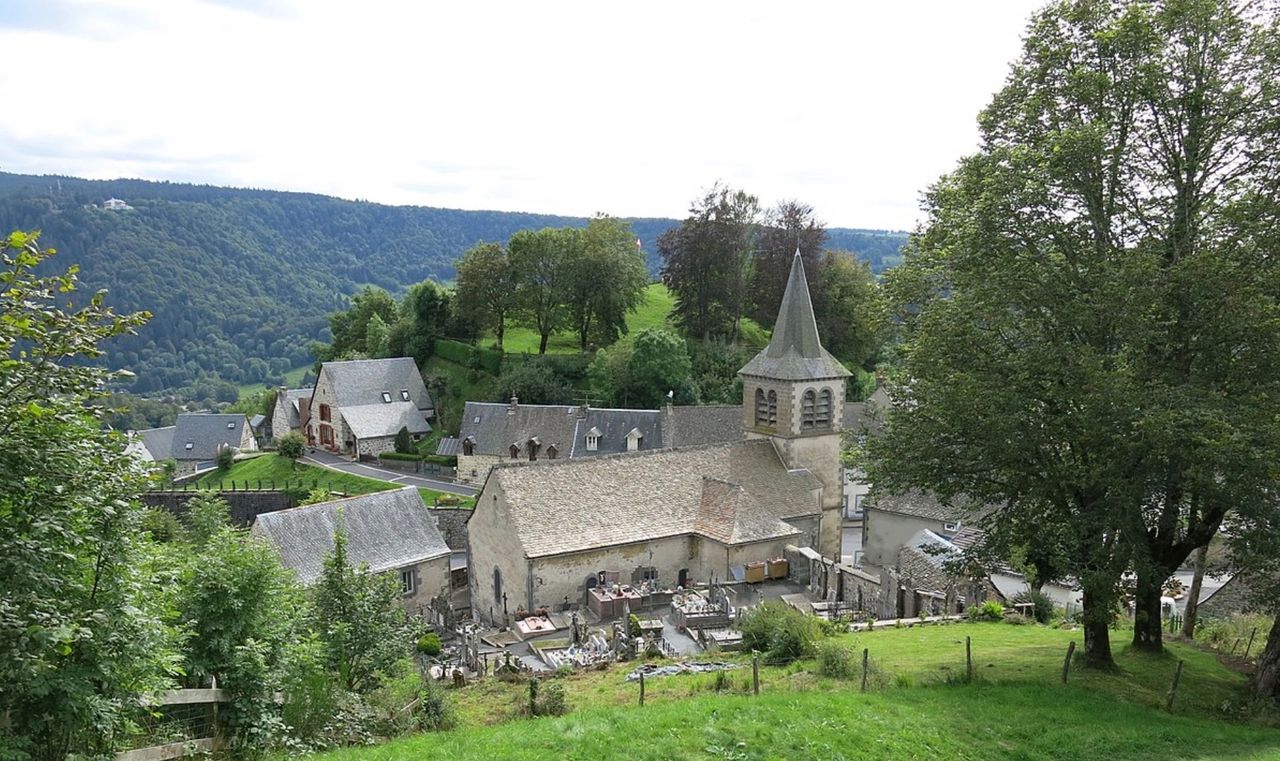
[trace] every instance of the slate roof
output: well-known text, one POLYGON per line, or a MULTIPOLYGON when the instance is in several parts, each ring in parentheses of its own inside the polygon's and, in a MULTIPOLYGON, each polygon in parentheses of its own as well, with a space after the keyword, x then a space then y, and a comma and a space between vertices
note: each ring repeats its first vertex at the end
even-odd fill
POLYGON ((878 434, 883 427, 885 418, 890 408, 890 400, 883 387, 879 387, 865 402, 845 403, 843 413, 842 430, 853 433, 874 435, 878 434))
POLYGON ((255 431, 259 430, 266 418, 263 414, 255 414, 249 421, 250 425, 255 431))
MULTIPOLYGON (((284 389, 284 402, 287 406, 286 411, 288 419, 288 424, 291 429, 301 428, 301 412, 304 400, 309 400, 312 393, 312 388, 302 388, 298 389, 284 389)), ((277 404, 281 403, 278 395, 277 404)))
POLYGON ((280 555, 284 565, 296 572, 301 583, 312 584, 321 576, 325 557, 332 551, 334 533, 341 520, 347 537, 349 562, 356 568, 366 564, 372 573, 405 567, 450 554, 450 550, 436 523, 413 486, 401 489, 374 493, 258 515, 250 533, 270 541, 280 555))
POLYGON ((342 408, 376 404, 383 404, 382 392, 390 392, 393 402, 402 402, 401 391, 406 389, 416 410, 433 410, 433 404, 413 358, 401 357, 396 358, 331 362, 322 363, 321 373, 327 372, 334 391, 338 408, 342 408))
POLYGON ((176 426, 169 426, 157 428, 147 429, 136 431, 136 435, 139 437, 143 446, 154 460, 164 460, 173 456, 172 445, 174 433, 176 426))
POLYGON ((741 405, 691 405, 687 406, 672 406, 664 408, 662 420, 664 439, 668 446, 683 447, 743 440, 744 435, 743 422, 743 410, 741 405))
POLYGON ((403 426, 412 434, 425 434, 432 430, 422 413, 411 401, 394 401, 390 404, 379 401, 377 403, 339 408, 339 413, 355 437, 361 439, 395 436, 403 426))
POLYGON ((511 444, 519 445, 524 456, 528 440, 537 437, 543 453, 554 445, 560 458, 580 458, 627 451, 627 435, 634 429, 640 433, 639 451, 662 448, 663 444, 661 413, 656 410, 601 409, 562 405, 538 405, 467 402, 464 409, 464 418, 459 434, 459 441, 470 437, 475 440, 475 454, 508 456, 511 444), (586 435, 593 429, 598 430, 599 440, 595 451, 586 450, 586 435))
POLYGON ((184 413, 177 416, 169 457, 178 460, 210 460, 215 458, 221 447, 239 447, 243 437, 244 428, 249 423, 244 413, 228 414, 184 413))
POLYGON ((527 557, 539 557, 688 534, 698 534, 733 544, 781 538, 801 533, 783 519, 816 516, 821 512, 816 494, 821 482, 807 470, 788 471, 768 440, 750 440, 688 448, 628 453, 581 459, 498 464, 489 476, 504 492, 511 523, 527 557))
POLYGON ((852 374, 821 346, 800 252, 797 248, 770 343, 739 371, 741 375, 795 381, 840 378, 848 377, 852 374))
POLYGON ((917 491, 894 494, 873 491, 864 502, 867 509, 877 510, 945 522, 954 522, 963 517, 964 511, 958 507, 944 505, 932 495, 917 491))

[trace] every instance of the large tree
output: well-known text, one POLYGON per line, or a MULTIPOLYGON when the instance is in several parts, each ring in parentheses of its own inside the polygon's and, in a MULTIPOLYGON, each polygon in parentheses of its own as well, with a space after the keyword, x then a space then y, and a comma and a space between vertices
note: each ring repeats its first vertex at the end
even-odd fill
POLYGON ((367 355, 366 339, 371 318, 376 314, 386 326, 397 322, 397 304, 391 295, 384 289, 372 286, 366 286, 351 297, 348 308, 331 314, 328 319, 333 341, 327 346, 317 345, 317 359, 324 361, 367 355))
POLYGON ((118 316, 105 306, 101 292, 79 308, 67 304, 76 286, 75 267, 65 274, 39 278, 34 273, 53 252, 39 249, 34 235, 15 233, 0 241, 0 718, 0 757, 47 759, 109 754, 113 737, 127 726, 140 696, 165 687, 178 666, 174 633, 162 624, 162 600, 147 574, 149 551, 139 523, 143 513, 134 500, 147 481, 120 435, 103 429, 97 404, 110 375, 92 363, 102 355, 101 342, 134 331, 146 315, 118 316))
MULTIPOLYGON (((771 325, 776 318, 785 288, 795 252, 800 251, 809 280, 815 311, 821 312, 823 291, 820 273, 824 265, 823 249, 827 238, 825 225, 815 218, 812 207, 798 200, 784 201, 767 211, 758 233, 748 291, 748 315, 761 325, 771 325)), ((824 331, 824 343, 830 344, 824 331)))
POLYGON ((603 344, 610 344, 627 331, 626 315, 637 307, 643 298, 648 279, 648 272, 643 254, 636 245, 636 238, 628 222, 600 214, 593 218, 582 232, 582 245, 575 250, 576 255, 568 264, 570 271, 566 305, 570 324, 578 335, 581 350, 586 351, 590 338, 595 337, 603 344))
POLYGON ((741 318, 747 303, 747 291, 760 211, 756 197, 717 183, 692 205, 689 216, 677 227, 663 233, 657 244, 663 262, 661 274, 663 282, 675 295, 674 319, 687 335, 705 340, 716 338, 737 339, 741 318))
POLYGON ((572 283, 573 262, 579 258, 582 245, 582 231, 574 228, 545 228, 538 231, 521 231, 512 236, 508 244, 509 258, 515 285, 515 314, 520 321, 536 330, 540 335, 539 354, 545 354, 550 335, 565 325, 568 318, 567 304, 572 283))
POLYGON ((822 254, 821 265, 817 268, 814 307, 820 335, 824 345, 830 352, 850 366, 863 366, 872 361, 884 340, 887 326, 887 317, 882 293, 867 263, 859 260, 853 253, 841 251, 827 251, 822 254))
POLYGON ((507 249, 498 243, 479 243, 466 251, 456 265, 457 276, 455 293, 458 314, 494 331, 498 350, 502 352, 507 321, 515 309, 515 283, 507 249))
POLYGON ((973 500, 988 523, 1049 528, 1066 550, 1067 569, 1084 587, 1086 660, 1094 665, 1110 665, 1108 625, 1118 601, 1117 583, 1126 568, 1137 572, 1135 644, 1160 648, 1159 591, 1164 578, 1212 536, 1228 511, 1256 509, 1274 451, 1280 318, 1273 238, 1260 220, 1272 219, 1276 202, 1277 77, 1274 17, 1248 18, 1228 3, 1209 0, 1117 3, 1083 0, 1055 3, 1037 15, 1007 84, 981 116, 982 148, 928 193, 928 224, 913 241, 906 265, 892 280, 907 332, 906 382, 885 436, 873 444, 873 475, 887 487, 932 489, 944 497, 973 500))

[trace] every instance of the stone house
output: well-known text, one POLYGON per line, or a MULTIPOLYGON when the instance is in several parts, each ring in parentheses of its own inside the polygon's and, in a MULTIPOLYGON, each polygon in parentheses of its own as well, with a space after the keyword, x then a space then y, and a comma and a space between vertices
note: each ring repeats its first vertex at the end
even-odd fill
POLYGON ((357 496, 258 515, 250 533, 270 542, 280 556, 283 564, 295 572, 300 583, 309 586, 321 578, 325 558, 333 551, 335 531, 341 526, 347 538, 347 555, 353 567, 366 568, 368 572, 393 574, 402 589, 401 605, 411 612, 420 612, 433 597, 450 591, 450 549, 437 525, 437 520, 426 507, 414 486, 357 496))
POLYGON ((374 457, 383 452, 393 450, 395 435, 405 427, 416 441, 432 431, 428 420, 434 416, 433 404, 413 358, 402 358, 348 361, 323 363, 312 391, 306 428, 308 443, 354 457, 374 457))
POLYGON ((270 435, 273 440, 291 432, 305 432, 309 417, 309 405, 312 388, 288 389, 282 386, 277 392, 270 423, 270 435))
POLYGON ((965 557, 965 552, 981 535, 972 529, 963 529, 950 539, 923 528, 907 540, 899 550, 896 567, 885 570, 885 591, 897 598, 890 598, 887 607, 899 618, 963 613, 968 606, 978 604, 988 599, 1005 600, 985 569, 965 557))
POLYGON ((243 413, 227 414, 195 413, 178 414, 172 433, 159 433, 164 429, 154 429, 142 432, 143 440, 150 451, 152 445, 161 446, 165 438, 169 438, 169 453, 164 457, 155 459, 173 459, 177 465, 174 476, 181 477, 214 467, 220 450, 229 449, 235 453, 258 451, 258 446, 248 419, 243 413))
POLYGON ((921 531, 927 530, 938 536, 950 540, 962 531, 964 512, 959 508, 941 503, 932 495, 921 492, 909 492, 897 495, 873 492, 864 501, 863 563, 867 565, 892 567, 897 564, 899 551, 921 531))
MULTIPOLYGON (((489 472, 468 525, 473 612, 482 620, 503 620, 519 606, 528 609, 580 601, 602 572, 618 572, 622 578, 655 578, 667 586, 730 576, 733 568, 782 556, 787 545, 810 546, 829 558, 839 551, 843 477, 839 454, 847 370, 821 347, 800 257, 796 255, 770 344, 742 369, 744 405, 713 409, 711 416, 739 415, 737 425, 718 433, 733 440, 697 446, 628 451, 600 456, 497 463, 489 472)), ((698 423, 672 412, 676 433, 698 423)), ((574 408, 560 408, 567 419, 574 408)))

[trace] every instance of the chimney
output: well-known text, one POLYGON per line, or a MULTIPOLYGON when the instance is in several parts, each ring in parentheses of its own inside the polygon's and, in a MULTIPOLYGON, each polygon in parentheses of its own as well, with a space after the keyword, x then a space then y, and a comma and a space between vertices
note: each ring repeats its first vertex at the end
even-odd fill
POLYGON ((584 403, 578 407, 577 416, 580 419, 584 419, 588 416, 589 410, 589 405, 584 403))
POLYGON ((513 415, 516 411, 518 407, 518 396, 513 395, 510 400, 508 412, 509 415, 513 415))

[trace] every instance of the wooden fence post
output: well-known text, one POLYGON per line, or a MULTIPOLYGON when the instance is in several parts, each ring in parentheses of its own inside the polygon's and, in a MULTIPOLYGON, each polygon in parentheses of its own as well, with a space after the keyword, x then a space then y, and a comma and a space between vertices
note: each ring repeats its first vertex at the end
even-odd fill
POLYGON ((1171 710, 1175 699, 1181 675, 1183 671, 1184 664, 1184 660, 1179 660, 1168 695, 1166 705, 1166 710, 1171 710))
POLYGON ((972 682, 974 674, 971 651, 971 636, 966 636, 965 646, 966 648, 966 666, 967 680, 972 682))
POLYGON ((1249 656, 1253 642, 1257 632, 1257 628, 1254 627, 1251 632, 1243 657, 1246 661, 1249 656))
POLYGON ((867 688, 868 671, 869 661, 869 648, 864 648, 862 656, 862 663, 861 686, 860 691, 865 693, 867 688))
POLYGON ((759 674, 759 652, 753 654, 752 666, 753 688, 753 694, 758 696, 760 691, 759 674))
POLYGON ((1063 666, 1061 679, 1063 684, 1067 684, 1069 671, 1072 658, 1076 647, 1076 643, 1073 639, 1069 644, 1063 666))
POLYGON ((644 672, 641 670, 639 678, 639 705, 644 707, 645 699, 645 681, 644 672))

